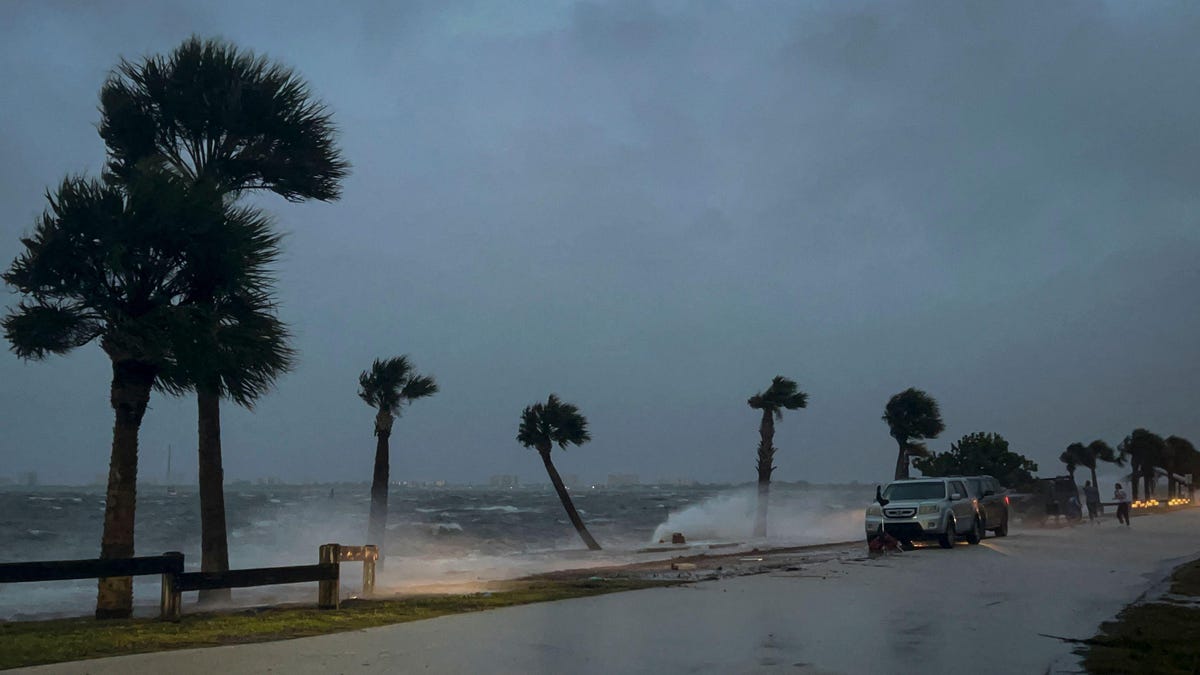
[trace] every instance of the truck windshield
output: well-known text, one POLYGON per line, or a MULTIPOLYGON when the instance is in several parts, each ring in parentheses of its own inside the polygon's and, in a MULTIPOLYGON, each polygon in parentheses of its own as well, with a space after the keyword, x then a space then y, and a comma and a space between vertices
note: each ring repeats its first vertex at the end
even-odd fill
POLYGON ((945 499, 945 485, 942 481, 931 482, 900 483, 889 485, 883 493, 884 498, 894 501, 913 500, 945 499))

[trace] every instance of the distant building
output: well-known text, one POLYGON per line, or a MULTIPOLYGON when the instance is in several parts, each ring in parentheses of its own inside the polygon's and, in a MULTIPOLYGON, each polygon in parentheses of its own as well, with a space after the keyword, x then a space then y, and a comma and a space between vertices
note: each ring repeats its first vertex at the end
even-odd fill
POLYGON ((584 486, 579 477, 578 474, 567 474, 562 476, 563 481, 565 486, 570 489, 580 489, 584 486))
POLYGON ((640 484, 639 476, 636 474, 609 474, 606 486, 610 488, 621 487, 635 486, 640 484))
POLYGON ((514 488, 519 487, 520 484, 518 476, 514 475, 503 474, 499 475, 492 475, 489 481, 489 486, 499 488, 514 488))
POLYGON ((38 486, 38 476, 37 472, 28 472, 21 475, 21 480, 22 484, 28 487, 38 486))

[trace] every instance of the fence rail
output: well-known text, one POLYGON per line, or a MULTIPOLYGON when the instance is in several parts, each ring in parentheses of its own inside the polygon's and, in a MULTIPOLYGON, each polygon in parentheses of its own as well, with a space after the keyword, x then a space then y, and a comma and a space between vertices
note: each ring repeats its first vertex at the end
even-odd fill
POLYGON ((52 561, 40 561, 0 564, 0 583, 12 583, 134 576, 157 574, 175 574, 183 572, 183 561, 182 554, 176 556, 169 553, 158 556, 148 556, 123 559, 95 559, 52 561))
POLYGON ((327 544, 320 547, 318 564, 310 565, 241 569, 222 572, 184 572, 184 555, 178 552, 167 552, 162 555, 119 559, 97 559, 54 561, 37 561, 0 564, 0 583, 14 583, 119 577, 162 574, 160 617, 165 620, 179 621, 182 613, 181 593, 188 591, 251 587, 310 582, 318 582, 318 607, 322 609, 336 609, 340 607, 340 562, 363 562, 363 596, 374 592, 376 562, 379 556, 377 546, 342 546, 338 544, 327 544))
POLYGON ((180 592, 219 589, 252 587, 332 580, 338 580, 339 572, 336 566, 332 565, 315 564, 313 565, 242 569, 223 572, 196 572, 176 574, 175 585, 180 592))

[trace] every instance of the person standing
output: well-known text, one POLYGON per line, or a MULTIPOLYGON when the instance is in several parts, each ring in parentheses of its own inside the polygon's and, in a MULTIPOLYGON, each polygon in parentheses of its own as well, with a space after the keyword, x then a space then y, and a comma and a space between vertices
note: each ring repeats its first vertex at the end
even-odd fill
POLYGON ((1100 510, 1100 499, 1098 487, 1092 484, 1091 481, 1087 481, 1083 489, 1089 520, 1090 522, 1097 523, 1100 510))
POLYGON ((1130 510, 1131 506, 1129 497, 1127 493, 1119 483, 1115 485, 1114 499, 1118 502, 1117 511, 1118 522, 1130 527, 1130 510))

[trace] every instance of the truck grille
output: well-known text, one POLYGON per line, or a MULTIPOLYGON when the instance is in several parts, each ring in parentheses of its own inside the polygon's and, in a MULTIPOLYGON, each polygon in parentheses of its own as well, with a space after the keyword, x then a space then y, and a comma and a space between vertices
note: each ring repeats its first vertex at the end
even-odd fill
POLYGON ((884 510, 885 515, 890 518, 906 518, 913 517, 916 513, 916 508, 894 508, 884 510))

